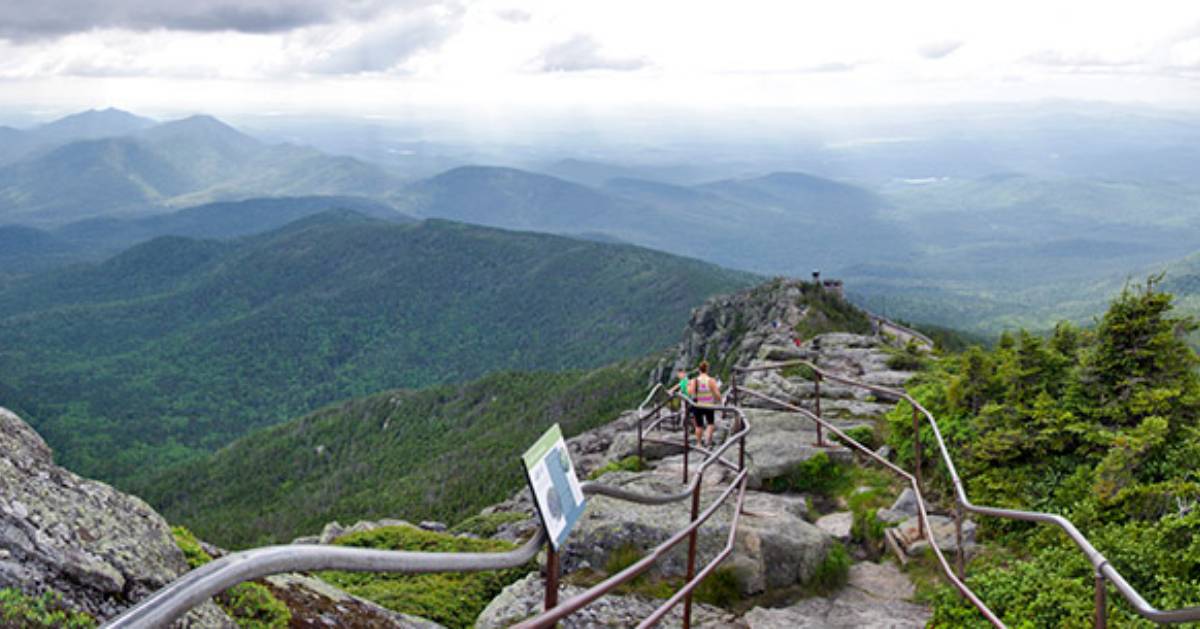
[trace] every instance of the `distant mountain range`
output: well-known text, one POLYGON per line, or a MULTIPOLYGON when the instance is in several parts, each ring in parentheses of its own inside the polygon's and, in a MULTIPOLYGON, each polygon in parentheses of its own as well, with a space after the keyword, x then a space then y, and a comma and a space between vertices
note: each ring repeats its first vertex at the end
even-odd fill
POLYGON ((307 216, 331 210, 351 210, 370 216, 398 223, 411 222, 416 220, 398 212, 389 205, 362 197, 309 196, 264 198, 206 204, 168 213, 135 218, 100 217, 82 220, 46 230, 17 225, 0 225, 0 278, 49 270, 76 262, 99 261, 135 244, 162 236, 227 239, 268 231, 307 216))
POLYGON ((1175 138, 1166 122, 1134 117, 1145 129, 1113 131, 1120 141, 1088 148, 1076 140, 1098 132, 1104 117, 1001 117, 985 125, 994 154, 941 131, 937 120, 912 120, 913 137, 824 147, 793 162, 856 177, 853 181, 837 181, 795 171, 731 178, 714 176, 712 162, 653 166, 570 159, 544 163, 549 175, 505 167, 461 166, 413 183, 372 164, 288 144, 266 145, 210 117, 200 116, 162 124, 119 111, 85 112, 30 130, 0 129, 0 165, 0 243, 13 243, 0 253, 0 285, 22 275, 79 261, 94 261, 142 239, 168 234, 223 237, 277 227, 306 213, 344 207, 386 217, 390 206, 416 218, 442 218, 502 228, 570 235, 601 242, 626 242, 763 274, 807 275, 813 268, 844 278, 852 292, 900 317, 987 332, 1017 324, 1037 326, 1095 310, 1094 288, 1190 254, 1200 240, 1200 186, 1185 175, 1194 127, 1183 125, 1175 138), (263 196, 355 196, 353 203, 286 202, 275 220, 263 196), (1142 163, 1125 169, 1111 153, 1123 142, 1154 159, 1158 172, 1142 163), (1080 174, 1078 160, 1093 160, 1109 178, 1080 174), (146 219, 189 206, 188 218, 146 219), (245 201, 245 206, 212 205, 218 199, 245 201), (233 222, 244 226, 230 233, 214 226, 233 222), (1077 160, 1054 169, 1059 153, 1077 160), (931 175, 902 179, 887 172, 931 175), (1028 166, 1038 177, 1009 168, 1028 166))
POLYGON ((679 321, 706 297, 749 284, 753 276, 628 245, 613 245, 438 221, 399 225, 346 210, 313 215, 270 232, 230 242, 165 236, 140 244, 102 263, 70 267, 20 280, 0 289, 0 374, 15 393, 12 404, 25 409, 65 462, 79 471, 121 483, 163 464, 213 449, 243 434, 343 398, 391 388, 461 381, 494 371, 592 367, 668 345, 677 338, 679 321))
POLYGON ((88 217, 143 214, 218 200, 260 196, 349 194, 379 196, 399 185, 398 179, 379 167, 350 158, 329 156, 309 148, 284 144, 266 145, 209 116, 197 116, 160 124, 122 112, 108 110, 78 114, 28 131, 5 130, 10 141, 0 158, 0 223, 18 223, 33 226, 53 226, 88 217))
POLYGON ((887 203, 873 193, 857 187, 797 173, 777 173, 757 178, 722 181, 690 187, 643 180, 615 179, 599 189, 517 169, 473 166, 458 168, 402 189, 389 199, 403 212, 421 217, 437 217, 499 227, 571 234, 607 235, 617 239, 750 271, 799 274, 815 267, 838 268, 861 259, 865 250, 877 259, 898 260, 910 252, 902 229, 882 215, 887 203))

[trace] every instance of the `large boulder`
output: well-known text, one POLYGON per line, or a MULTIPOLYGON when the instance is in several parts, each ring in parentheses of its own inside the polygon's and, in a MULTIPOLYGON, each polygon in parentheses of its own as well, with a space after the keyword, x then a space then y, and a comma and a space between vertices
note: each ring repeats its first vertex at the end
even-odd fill
MULTIPOLYGON (((577 629, 603 627, 632 627, 653 613, 663 601, 632 595, 608 594, 558 623, 565 629, 577 629)), ((537 573, 532 574, 508 586, 482 612, 475 625, 476 629, 495 629, 507 627, 542 612, 544 603, 544 581, 537 573)), ((692 626, 702 628, 731 627, 736 620, 730 613, 709 605, 694 603, 692 610, 692 626)), ((666 615, 659 626, 664 627, 680 627, 682 623, 682 604, 678 604, 666 615)), ((581 587, 562 585, 559 591, 559 602, 564 601, 584 591, 581 587)))
MULTIPOLYGON (((930 514, 928 519, 931 531, 939 549, 944 553, 956 552, 958 547, 954 518, 930 514)), ((917 556, 929 548, 928 540, 920 534, 918 518, 914 515, 895 528, 897 539, 904 547, 909 556, 917 556)), ((962 536, 964 552, 969 556, 975 553, 976 546, 975 542, 977 526, 975 522, 969 519, 964 519, 962 536)))
MULTIPOLYGON (((752 430, 747 436, 746 449, 747 464, 750 470, 749 485, 753 488, 761 488, 766 481, 787 475, 797 466, 820 453, 825 453, 831 460, 849 462, 853 459, 851 449, 831 443, 832 435, 826 431, 824 437, 827 446, 821 447, 816 445, 816 425, 812 420, 797 413, 750 409, 744 410, 752 430)), ((863 422, 828 420, 842 430, 869 425, 863 422)))
POLYGON ((274 596, 288 606, 292 616, 291 627, 360 627, 376 629, 441 629, 442 625, 425 619, 389 610, 369 601, 349 594, 319 579, 299 574, 283 574, 267 577, 264 582, 274 596))
MULTIPOLYGON (((748 594, 805 582, 812 577, 833 542, 828 535, 805 520, 806 510, 804 497, 747 491, 732 555, 726 561, 737 577, 741 589, 748 594)), ((602 496, 591 496, 581 519, 562 550, 561 559, 564 572, 587 568, 606 570, 610 557, 619 552, 646 552, 687 526, 690 521, 690 499, 662 505, 640 505, 602 496)), ((662 475, 657 470, 643 473, 615 472, 602 477, 603 482, 646 494, 672 494, 682 490, 681 476, 673 471, 662 475)), ((698 531, 697 565, 705 565, 725 547, 736 496, 732 496, 698 531)), ((687 544, 683 541, 655 563, 653 571, 664 576, 680 576, 686 573, 687 544)), ((722 487, 705 485, 701 493, 701 509, 707 508, 718 496, 722 487)))
MULTIPOLYGON (((82 478, 53 464, 51 450, 36 432, 12 412, 0 407, 0 587, 15 587, 29 594, 57 591, 66 606, 107 620, 189 570, 182 553, 175 544, 168 524, 141 499, 119 492, 106 484, 82 478)), ((227 616, 210 602, 196 608, 180 624, 184 626, 234 626, 227 616)))
POLYGON ((851 565, 847 585, 831 596, 809 598, 787 607, 777 608, 754 608, 744 616, 739 624, 747 629, 791 629, 795 628, 850 629, 919 629, 925 627, 930 617, 929 609, 910 602, 915 590, 908 578, 890 563, 878 564, 864 562, 851 565))

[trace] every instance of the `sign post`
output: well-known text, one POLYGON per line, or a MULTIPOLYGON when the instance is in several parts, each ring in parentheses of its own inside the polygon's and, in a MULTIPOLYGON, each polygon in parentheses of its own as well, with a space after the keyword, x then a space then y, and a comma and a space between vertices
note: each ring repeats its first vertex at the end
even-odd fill
POLYGON ((584 509, 585 499, 559 425, 555 424, 540 437, 537 442, 526 451, 522 457, 535 504, 549 539, 545 609, 550 609, 557 604, 559 561, 558 552, 584 509))

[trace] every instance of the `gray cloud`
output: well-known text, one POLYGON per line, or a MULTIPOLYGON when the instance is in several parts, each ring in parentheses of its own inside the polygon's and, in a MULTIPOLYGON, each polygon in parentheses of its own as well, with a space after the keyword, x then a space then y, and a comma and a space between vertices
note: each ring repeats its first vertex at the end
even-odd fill
POLYGON ((1024 57, 1027 62, 1045 66, 1083 68, 1106 68, 1132 66, 1144 63, 1140 60, 1107 58, 1100 55, 1088 53, 1069 53, 1058 50, 1052 50, 1046 49, 1024 57))
POLYGON ((840 62, 829 62, 805 67, 800 69, 801 72, 814 73, 833 73, 848 72, 852 71, 856 68, 855 64, 840 62))
POLYGON ((918 48, 918 53, 922 56, 928 59, 940 59, 948 56, 952 54, 963 46, 965 42, 953 40, 947 40, 945 41, 933 42, 923 45, 918 48))
POLYGON ((535 63, 542 72, 571 72, 591 70, 611 70, 630 71, 645 67, 648 63, 645 58, 617 57, 604 54, 598 42, 591 36, 580 34, 567 40, 547 47, 535 63))
POLYGON ((367 19, 385 10, 431 4, 429 0, 403 0, 392 2, 380 0, 233 0, 41 0, 6 0, 0 3, 0 39, 23 41, 50 38, 101 28, 121 28, 139 31, 160 29, 190 31, 232 31, 252 33, 273 33, 345 19, 367 19))
POLYGON ((530 12, 518 9, 508 9, 504 10, 496 11, 496 16, 503 20, 514 23, 522 23, 529 22, 533 16, 530 12))
POLYGON ((461 24, 459 12, 421 11, 405 15, 372 29, 352 44, 330 51, 328 55, 305 69, 311 72, 322 74, 351 74, 389 71, 420 51, 437 47, 457 31, 461 24))

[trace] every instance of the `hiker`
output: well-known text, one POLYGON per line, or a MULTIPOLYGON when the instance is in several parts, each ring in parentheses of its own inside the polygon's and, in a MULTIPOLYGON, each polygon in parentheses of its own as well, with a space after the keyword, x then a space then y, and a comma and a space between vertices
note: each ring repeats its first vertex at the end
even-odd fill
POLYGON ((715 428, 715 408, 720 402, 720 384, 708 374, 709 366, 708 361, 703 361, 698 365, 699 373, 696 378, 688 383, 688 395, 691 399, 693 404, 693 421, 697 441, 707 447, 711 447, 715 428))
POLYGON ((678 390, 679 396, 678 400, 673 400, 673 403, 678 403, 677 407, 673 405, 672 408, 676 408, 680 411, 679 420, 681 425, 688 413, 688 405, 692 402, 688 395, 689 378, 686 369, 680 367, 677 372, 678 378, 678 390))

